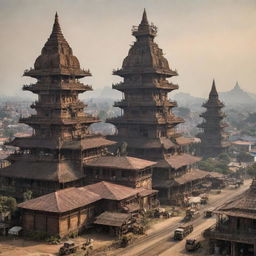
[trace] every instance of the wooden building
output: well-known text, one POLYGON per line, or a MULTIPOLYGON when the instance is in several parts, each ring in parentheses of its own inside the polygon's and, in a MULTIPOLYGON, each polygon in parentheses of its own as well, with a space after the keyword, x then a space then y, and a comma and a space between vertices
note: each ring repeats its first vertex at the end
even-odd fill
POLYGON ((148 189, 152 189, 152 167, 157 163, 151 161, 125 156, 105 156, 93 160, 85 164, 86 181, 90 183, 94 183, 103 180, 135 188, 143 187, 148 189))
MULTIPOLYGON (((113 74, 122 77, 123 81, 117 84, 113 84, 112 88, 121 91, 123 94, 122 100, 114 103, 114 106, 122 109, 122 116, 107 120, 117 127, 118 133, 110 138, 119 142, 125 141, 128 145, 128 155, 158 162, 159 164, 153 168, 153 188, 157 188, 165 201, 171 200, 175 195, 171 193, 174 179, 172 178, 184 175, 190 170, 189 163, 194 164, 200 159, 184 153, 193 141, 183 137, 180 133, 176 131, 176 126, 185 121, 181 118, 177 117, 173 114, 172 109, 177 106, 177 102, 169 100, 168 93, 178 89, 178 85, 172 83, 166 79, 179 75, 177 71, 170 68, 167 60, 164 56, 163 52, 154 41, 157 34, 157 28, 148 22, 147 16, 145 10, 140 25, 132 27, 132 34, 136 39, 129 51, 128 55, 123 61, 122 68, 113 71, 113 74), (172 159, 176 159, 177 155, 181 162, 185 163, 189 157, 188 166, 183 165, 178 168, 173 168, 171 163, 172 159), (166 183, 163 189, 162 183, 166 183)), ((200 183, 205 174, 198 173, 198 181, 200 183)), ((196 184, 196 180, 192 181, 196 184)))
POLYGON ((226 139, 228 134, 224 132, 224 128, 227 127, 227 124, 223 122, 225 115, 221 110, 224 106, 224 105, 219 99, 214 80, 213 82, 208 101, 202 105, 205 109, 206 107, 206 111, 200 115, 205 121, 197 126, 203 130, 203 132, 197 135, 201 140, 199 150, 199 154, 205 157, 214 157, 218 155, 223 152, 227 151, 229 144, 226 139))
POLYGON ((222 255, 239 256, 256 256, 256 180, 254 179, 249 189, 237 198, 227 203, 223 206, 216 210, 217 218, 217 223, 213 226, 205 231, 205 235, 210 239, 210 243, 213 249, 216 253, 222 253, 222 255))
POLYGON ((86 91, 92 90, 91 86, 82 84, 79 80, 84 77, 91 76, 90 70, 81 69, 78 59, 74 56, 71 48, 63 36, 59 23, 57 13, 51 34, 49 38, 42 49, 41 54, 36 60, 33 68, 26 70, 23 75, 37 79, 37 83, 23 86, 23 90, 30 91, 38 95, 38 99, 30 106, 35 109, 36 114, 26 117, 20 119, 20 122, 27 124, 33 128, 33 135, 29 137, 19 138, 15 138, 10 144, 20 149, 8 157, 12 165, 0 169, 0 193, 4 195, 14 196, 19 200, 23 200, 23 193, 28 190, 32 191, 34 197, 64 188, 72 186, 78 186, 85 185, 83 164, 87 161, 105 154, 107 146, 115 143, 100 136, 90 134, 88 127, 93 123, 100 121, 96 118, 84 112, 85 104, 78 99, 78 95, 86 91))
POLYGON ((95 218, 105 212, 113 212, 118 216, 123 214, 127 214, 126 216, 135 212, 138 212, 145 208, 153 208, 158 206, 156 198, 157 191, 143 188, 136 189, 107 182, 101 182, 83 187, 72 187, 64 189, 33 199, 23 202, 17 206, 21 209, 22 221, 22 226, 25 233, 34 232, 39 232, 46 233, 49 235, 59 235, 60 237, 64 237, 74 232, 79 232, 93 224, 95 218))

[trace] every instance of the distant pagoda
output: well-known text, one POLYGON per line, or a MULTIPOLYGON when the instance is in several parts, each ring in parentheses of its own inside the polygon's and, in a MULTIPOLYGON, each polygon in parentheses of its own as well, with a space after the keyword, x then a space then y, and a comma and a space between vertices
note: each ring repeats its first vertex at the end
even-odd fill
POLYGON ((197 126, 198 128, 202 128, 203 132, 198 134, 201 140, 200 149, 200 154, 205 157, 214 157, 221 153, 226 151, 228 147, 228 143, 225 140, 228 135, 224 132, 224 128, 228 125, 222 121, 225 116, 225 114, 220 110, 225 106, 219 99, 214 80, 212 86, 208 101, 202 105, 207 110, 199 116, 205 119, 205 121, 197 126))
POLYGON ((195 185, 201 182, 207 174, 206 172, 196 169, 194 164, 200 160, 200 158, 184 153, 193 140, 184 137, 176 131, 176 126, 184 121, 183 119, 175 116, 172 112, 172 108, 177 106, 177 103, 168 99, 168 93, 179 87, 166 79, 178 75, 176 71, 170 69, 167 59, 164 57, 163 52, 154 41, 157 33, 157 29, 154 25, 149 24, 145 10, 140 25, 132 28, 132 33, 136 40, 130 49, 128 55, 124 60, 121 69, 115 70, 112 73, 121 77, 125 80, 117 84, 113 84, 112 88, 123 92, 123 100, 114 103, 114 106, 122 109, 122 116, 107 120, 117 127, 118 133, 110 138, 114 140, 127 143, 127 151, 129 156, 138 157, 157 162, 153 169, 153 188, 159 190, 159 198, 164 202, 182 203, 185 193, 191 193, 195 185))
POLYGON ((82 84, 79 79, 91 75, 89 71, 81 69, 78 59, 74 56, 71 48, 63 36, 58 20, 57 12, 51 35, 41 51, 41 55, 35 61, 34 68, 24 72, 24 76, 28 76, 37 79, 36 84, 24 85, 22 89, 38 94, 38 100, 30 106, 36 110, 36 114, 25 118, 21 118, 20 122, 27 124, 33 128, 33 133, 32 137, 16 138, 9 144, 19 148, 14 154, 10 155, 8 159, 12 164, 6 168, 0 169, 0 194, 4 194, 13 195, 18 198, 22 198, 23 191, 31 190, 34 196, 45 194, 69 186, 78 186, 84 184, 84 173, 83 164, 89 160, 102 155, 106 152, 106 146, 114 143, 100 136, 91 135, 88 128, 92 123, 99 122, 98 119, 84 112, 85 105, 78 99, 78 95, 86 91, 92 90, 91 86, 82 84))
POLYGON ((154 41, 157 32, 157 28, 148 22, 145 10, 139 27, 133 26, 132 33, 136 38, 136 42, 130 48, 128 56, 124 59, 123 64, 121 69, 113 71, 113 74, 123 77, 124 81, 117 84, 113 84, 112 88, 124 92, 124 99, 114 103, 114 107, 120 107, 123 111, 123 116, 107 120, 117 127, 118 133, 115 140, 126 141, 128 144, 128 149, 129 155, 142 157, 151 160, 161 159, 164 152, 174 152, 174 148, 179 145, 176 142, 176 138, 180 136, 175 130, 176 126, 184 121, 183 119, 175 116, 172 112, 172 108, 177 106, 177 103, 168 99, 168 93, 178 88, 178 86, 169 82, 166 78, 177 76, 177 72, 170 69, 168 62, 164 56, 162 51, 154 41))

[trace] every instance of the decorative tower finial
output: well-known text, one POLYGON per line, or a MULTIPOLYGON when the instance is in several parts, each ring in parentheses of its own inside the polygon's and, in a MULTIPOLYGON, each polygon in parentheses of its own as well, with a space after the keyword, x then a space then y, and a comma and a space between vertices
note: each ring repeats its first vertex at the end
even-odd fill
POLYGON ((217 89, 216 91, 215 79, 213 79, 212 87, 209 95, 212 96, 218 96, 217 89))
POLYGON ((143 25, 149 25, 147 17, 146 9, 144 8, 142 19, 140 24, 143 25))
POLYGON ((58 14, 56 11, 55 18, 53 27, 52 32, 52 34, 62 34, 61 27, 60 27, 58 14))

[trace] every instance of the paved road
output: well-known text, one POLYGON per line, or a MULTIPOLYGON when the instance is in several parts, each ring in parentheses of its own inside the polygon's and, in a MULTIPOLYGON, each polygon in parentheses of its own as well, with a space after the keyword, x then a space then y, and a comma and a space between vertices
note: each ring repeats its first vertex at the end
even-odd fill
MULTIPOLYGON (((168 250, 179 242, 175 242, 172 238, 174 230, 181 225, 181 222, 177 222, 179 223, 172 224, 143 238, 140 239, 136 242, 123 249, 118 250, 110 256, 120 256, 118 255, 127 256, 157 256, 168 250)), ((249 186, 251 182, 247 180, 244 185, 238 189, 234 190, 226 190, 218 196, 216 196, 214 201, 210 196, 209 204, 206 207, 202 207, 200 211, 202 214, 206 210, 213 207, 219 207, 224 204, 224 203, 233 199, 240 194, 246 190, 249 186)), ((192 224, 196 227, 205 222, 205 219, 201 213, 200 217, 190 222, 192 224)), ((210 223, 209 226, 206 225, 206 228, 210 226, 212 225, 210 223)))

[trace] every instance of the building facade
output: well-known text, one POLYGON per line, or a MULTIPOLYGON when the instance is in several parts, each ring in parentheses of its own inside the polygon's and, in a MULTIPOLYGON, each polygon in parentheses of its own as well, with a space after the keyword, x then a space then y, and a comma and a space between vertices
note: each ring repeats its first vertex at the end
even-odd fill
MULTIPOLYGON (((96 221, 96 225, 105 225, 100 220, 105 216, 105 222, 106 226, 111 226, 110 220, 112 223, 112 227, 115 227, 115 223, 120 218, 126 221, 129 216, 131 217, 133 213, 139 212, 144 209, 151 209, 158 206, 156 198, 158 191, 142 188, 136 189, 107 182, 100 182, 94 184, 82 187, 73 187, 60 190, 22 203, 17 206, 21 209, 21 214, 22 226, 25 233, 32 233, 36 232, 63 237, 67 236, 75 232, 81 232, 96 221), (117 218, 112 220, 113 215, 117 218), (109 218, 107 223, 106 218, 109 218)), ((118 227, 123 227, 121 222, 118 227)))
POLYGON ((215 253, 223 253, 220 255, 243 256, 256 256, 256 180, 254 179, 252 183, 250 188, 233 201, 227 203, 219 209, 216 210, 217 218, 217 223, 213 226, 205 231, 205 236, 209 238, 212 251, 215 251, 215 253))
POLYGON ((56 14, 52 32, 49 38, 43 48, 40 55, 36 60, 33 68, 24 72, 24 76, 35 78, 37 83, 23 86, 23 90, 30 91, 38 95, 38 99, 30 106, 35 109, 36 114, 26 117, 20 119, 20 122, 27 124, 33 128, 33 135, 29 137, 19 138, 15 138, 10 144, 18 148, 16 152, 7 158, 12 164, 5 168, 0 169, 0 193, 13 196, 22 201, 22 194, 28 190, 33 191, 33 197, 48 193, 63 188, 73 186, 80 186, 85 184, 83 164, 88 161, 106 153, 106 147, 115 143, 100 136, 90 134, 88 127, 93 123, 100 121, 96 118, 84 112, 85 104, 78 99, 79 94, 92 89, 92 87, 84 84, 78 80, 84 77, 91 76, 90 71, 81 68, 78 59, 74 56, 71 48, 63 36, 59 23, 57 14, 56 14))
MULTIPOLYGON (((174 90, 178 89, 178 85, 171 83, 167 79, 177 75, 177 71, 171 69, 162 51, 154 41, 157 34, 157 28, 153 25, 149 24, 145 10, 140 25, 132 27, 132 35, 135 36, 136 40, 130 49, 128 55, 124 60, 121 69, 114 70, 113 74, 122 77, 123 81, 117 84, 113 84, 112 88, 123 92, 123 98, 120 102, 115 102, 114 106, 122 109, 122 116, 107 120, 117 127, 118 133, 110 138, 116 141, 121 142, 125 141, 128 145, 128 155, 162 163, 161 166, 156 165, 153 170, 153 187, 159 189, 159 196, 162 195, 164 200, 173 200, 176 196, 172 191, 173 177, 183 176, 188 171, 195 173, 188 165, 195 165, 199 158, 190 155, 187 161, 188 154, 184 154, 184 147, 191 143, 191 139, 186 138, 176 131, 176 126, 185 121, 181 118, 177 117, 172 113, 172 109, 177 106, 176 102, 169 100, 168 93, 174 90), (179 159, 181 169, 173 168, 172 163, 172 158, 179 159), (165 184, 165 188, 160 184, 165 184)), ((202 177, 198 177, 200 182, 202 177)))
POLYGON ((203 132, 198 134, 198 136, 201 140, 199 154, 205 157, 214 157, 228 150, 229 143, 226 141, 227 135, 224 131, 224 129, 228 125, 222 121, 225 116, 224 111, 223 113, 221 109, 225 106, 219 99, 214 80, 213 82, 208 101, 202 105, 205 109, 206 107, 206 111, 200 115, 204 120, 204 122, 198 125, 198 128, 202 128, 203 132))

